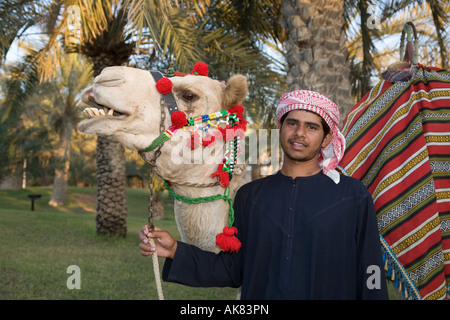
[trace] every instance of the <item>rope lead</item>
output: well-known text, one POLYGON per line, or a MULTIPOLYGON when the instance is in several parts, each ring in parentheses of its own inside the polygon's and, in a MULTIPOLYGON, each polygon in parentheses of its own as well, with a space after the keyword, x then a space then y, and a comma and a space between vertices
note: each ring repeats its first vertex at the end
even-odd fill
MULTIPOLYGON (((161 282, 159 267, 159 263, 157 253, 156 255, 156 251, 152 256, 154 273, 156 284, 157 291, 159 300, 164 300, 164 297, 161 282)), ((149 240, 149 244, 153 247, 155 247, 155 244, 153 239, 152 238, 148 238, 149 240)))

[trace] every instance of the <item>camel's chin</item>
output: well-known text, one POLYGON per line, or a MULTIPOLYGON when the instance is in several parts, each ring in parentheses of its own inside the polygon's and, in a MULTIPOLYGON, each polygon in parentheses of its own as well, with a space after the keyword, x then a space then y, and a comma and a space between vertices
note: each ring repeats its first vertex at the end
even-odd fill
POLYGON ((84 133, 90 134, 105 135, 112 135, 116 132, 121 130, 124 126, 125 119, 114 117, 109 117, 103 116, 105 117, 99 117, 87 119, 82 120, 78 125, 78 130, 84 133))
POLYGON ((78 130, 84 133, 88 134, 108 136, 114 136, 127 148, 134 151, 138 151, 147 148, 151 143, 155 137, 149 134, 140 134, 142 133, 131 134, 125 130, 127 128, 127 124, 124 119, 108 117, 99 117, 97 118, 85 119, 78 124, 78 130))

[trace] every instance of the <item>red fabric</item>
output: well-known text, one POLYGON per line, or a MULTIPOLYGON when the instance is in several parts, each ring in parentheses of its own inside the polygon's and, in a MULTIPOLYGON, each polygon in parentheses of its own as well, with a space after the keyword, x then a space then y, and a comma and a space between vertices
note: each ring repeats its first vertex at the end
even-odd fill
POLYGON ((230 181, 229 180, 229 172, 225 170, 223 170, 224 166, 223 164, 219 164, 218 167, 217 171, 211 174, 210 177, 212 178, 216 178, 219 180, 219 184, 223 187, 225 188, 228 187, 230 181))

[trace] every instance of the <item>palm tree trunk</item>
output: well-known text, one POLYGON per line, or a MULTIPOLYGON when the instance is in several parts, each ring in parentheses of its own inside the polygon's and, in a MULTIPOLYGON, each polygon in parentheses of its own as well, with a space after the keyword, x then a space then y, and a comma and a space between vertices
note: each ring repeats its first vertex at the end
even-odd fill
POLYGON ((48 205, 55 206, 60 206, 64 204, 66 200, 67 196, 67 188, 69 176, 70 164, 70 143, 72 131, 72 126, 65 126, 62 130, 56 156, 56 166, 51 198, 48 205))
POLYGON ((290 91, 302 89, 316 91, 326 96, 332 100, 339 106, 341 115, 341 126, 346 115, 353 106, 354 102, 351 96, 351 87, 349 79, 350 70, 347 63, 347 54, 345 34, 343 29, 344 21, 343 13, 344 11, 343 0, 321 0, 317 1, 307 0, 283 0, 281 24, 286 30, 287 39, 284 45, 288 70, 287 77, 287 84, 290 91))
MULTIPOLYGON (((122 145, 114 136, 97 136, 97 153, 96 157, 97 167, 97 182, 98 186, 97 197, 97 205, 96 228, 97 234, 108 234, 126 237, 127 229, 127 225, 126 221, 128 213, 126 202, 126 194, 125 151, 122 145)), ((115 63, 111 62, 104 58, 100 59, 92 57, 94 64, 94 76, 99 75, 105 66, 115 65, 115 63)))
POLYGON ((116 234, 125 238, 127 231, 127 226, 126 221, 127 215, 126 196, 125 183, 126 179, 125 172, 125 155, 123 146, 112 136, 98 136, 97 141, 97 181, 98 185, 97 200, 97 207, 96 226, 98 234, 116 234))
POLYGON ((0 189, 4 189, 21 190, 23 185, 22 180, 23 182, 23 172, 24 168, 22 163, 18 163, 18 164, 8 166, 8 169, 7 167, 8 172, 0 182, 0 189))
MULTIPOLYGON (((125 151, 123 147, 114 136, 97 136, 97 181, 98 185, 97 198, 97 209, 96 224, 97 234, 106 234, 117 235, 125 237, 127 232, 127 228, 126 221, 128 213, 126 202, 126 198, 125 151)), ((81 52, 88 56, 93 64, 93 73, 94 77, 98 76, 105 67, 112 66, 119 66, 126 62, 132 53, 135 47, 134 43, 127 43, 125 38, 122 32, 126 23, 126 12, 123 7, 117 12, 115 16, 110 13, 115 10, 110 10, 111 2, 102 2, 107 17, 107 21, 103 31, 86 40, 83 44, 81 52)))

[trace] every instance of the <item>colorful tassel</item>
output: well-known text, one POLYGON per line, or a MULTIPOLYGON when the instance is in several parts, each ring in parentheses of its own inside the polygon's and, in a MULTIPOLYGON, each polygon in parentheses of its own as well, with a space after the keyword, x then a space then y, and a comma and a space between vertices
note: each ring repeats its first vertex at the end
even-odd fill
POLYGON ((220 185, 225 188, 228 187, 230 181, 229 174, 227 167, 224 167, 224 164, 219 164, 217 171, 211 174, 210 177, 213 178, 217 178, 219 182, 220 185))
POLYGON ((237 229, 233 226, 231 227, 225 226, 222 233, 219 233, 216 237, 216 245, 220 248, 225 251, 232 252, 238 252, 241 247, 241 243, 239 240, 235 235, 237 235, 237 229))
POLYGON ((167 141, 172 137, 177 128, 173 127, 171 127, 168 129, 155 139, 152 142, 150 146, 145 149, 138 151, 141 152, 148 152, 153 150, 167 141))

